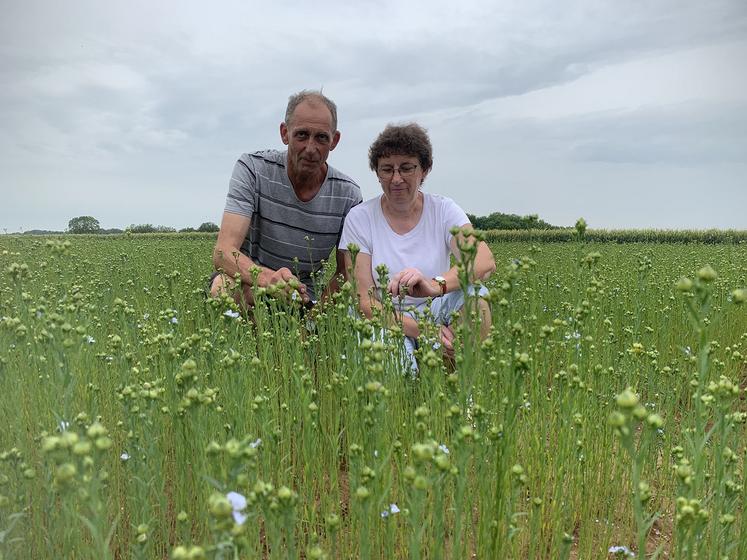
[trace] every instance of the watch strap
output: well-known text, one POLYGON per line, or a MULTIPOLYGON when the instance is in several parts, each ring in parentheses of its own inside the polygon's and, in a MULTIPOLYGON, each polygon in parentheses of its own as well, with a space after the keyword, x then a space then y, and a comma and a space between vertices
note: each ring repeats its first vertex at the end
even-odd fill
POLYGON ((432 279, 435 281, 439 284, 440 290, 441 291, 440 296, 442 297, 445 295, 446 291, 446 281, 444 277, 440 276, 437 276, 432 279))

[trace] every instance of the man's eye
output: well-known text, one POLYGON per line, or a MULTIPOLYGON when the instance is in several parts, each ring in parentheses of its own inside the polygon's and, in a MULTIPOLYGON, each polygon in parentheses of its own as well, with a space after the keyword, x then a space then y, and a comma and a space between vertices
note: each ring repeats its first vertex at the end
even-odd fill
POLYGON ((388 173, 393 173, 393 168, 391 167, 382 167, 384 168, 380 168, 380 172, 390 174, 388 173))

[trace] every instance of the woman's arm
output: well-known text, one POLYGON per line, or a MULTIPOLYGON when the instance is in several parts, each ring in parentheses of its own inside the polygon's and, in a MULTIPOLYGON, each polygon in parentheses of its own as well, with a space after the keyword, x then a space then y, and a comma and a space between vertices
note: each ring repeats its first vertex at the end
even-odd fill
MULTIPOLYGON (((477 250, 471 276, 469 279, 470 283, 479 280, 484 281, 495 271, 496 267, 494 257, 488 245, 483 241, 477 241, 473 234, 473 226, 468 222, 460 227, 460 231, 457 235, 453 236, 450 244, 452 253, 458 261, 461 257, 461 253, 459 249, 459 245, 472 244, 477 243, 477 250)), ((455 283, 454 291, 459 288, 459 283, 457 267, 452 267, 444 276, 447 282, 447 291, 451 291, 450 286, 455 283)))
MULTIPOLYGON (((371 256, 362 252, 357 254, 353 275, 356 284, 360 310, 369 320, 373 314, 373 308, 383 309, 381 303, 375 296, 376 287, 372 273, 371 264, 371 256)), ((407 314, 402 317, 393 317, 388 319, 394 322, 401 318, 405 336, 416 338, 419 336, 419 329, 416 321, 407 314)), ((352 266, 352 259, 349 251, 344 251, 346 269, 350 270, 352 266)))
MULTIPOLYGON (((473 243, 478 243, 473 269, 469 282, 487 279, 496 269, 493 253, 485 242, 478 242, 472 234, 472 225, 468 223, 461 226, 461 232, 451 238, 451 252, 458 261, 462 257, 458 246, 473 243)), ((418 269, 408 268, 395 274, 390 281, 388 289, 393 296, 397 296, 402 286, 406 286, 409 294, 418 297, 438 297, 441 293, 441 284, 434 279, 424 277, 418 269)), ((457 266, 453 266, 441 275, 445 282, 443 293, 458 291, 460 287, 460 281, 457 266)))

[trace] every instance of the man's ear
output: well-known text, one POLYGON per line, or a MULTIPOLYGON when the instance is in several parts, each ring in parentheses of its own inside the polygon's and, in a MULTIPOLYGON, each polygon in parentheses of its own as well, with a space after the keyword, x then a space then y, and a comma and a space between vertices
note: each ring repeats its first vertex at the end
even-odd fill
POLYGON ((288 145, 289 143, 289 131, 287 126, 285 122, 281 122, 283 123, 280 123, 280 134, 282 141, 284 145, 288 145))
POLYGON ((341 137, 341 135, 339 131, 335 131, 334 136, 333 134, 332 141, 330 147, 330 151, 334 150, 337 145, 338 144, 341 137))

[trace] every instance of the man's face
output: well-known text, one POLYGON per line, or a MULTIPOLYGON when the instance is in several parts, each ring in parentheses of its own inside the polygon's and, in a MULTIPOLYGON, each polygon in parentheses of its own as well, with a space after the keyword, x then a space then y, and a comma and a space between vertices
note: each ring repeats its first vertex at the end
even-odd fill
POLYGON ((280 132, 283 143, 288 146, 288 159, 289 171, 292 176, 312 176, 326 173, 325 163, 330 151, 334 149, 340 139, 340 133, 332 129, 332 116, 328 108, 323 103, 306 100, 297 106, 288 122, 280 124, 280 132))

